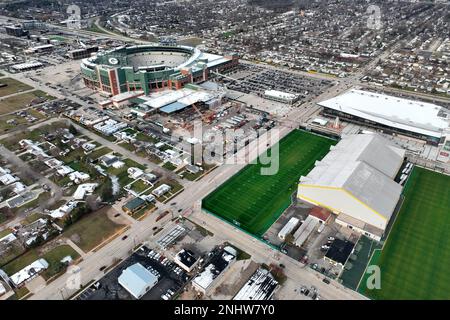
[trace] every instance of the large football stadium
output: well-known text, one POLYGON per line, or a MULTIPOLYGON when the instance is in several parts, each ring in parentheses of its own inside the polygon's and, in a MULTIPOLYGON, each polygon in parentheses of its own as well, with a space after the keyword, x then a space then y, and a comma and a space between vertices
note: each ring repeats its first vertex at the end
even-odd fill
POLYGON ((404 200, 399 213, 384 245, 381 250, 375 250, 368 265, 376 265, 380 267, 381 278, 381 288, 369 290, 367 286, 368 273, 361 279, 358 290, 372 299, 450 299, 450 274, 447 269, 450 264, 450 176, 424 169, 419 167, 415 167, 404 189, 404 200))
POLYGON ((299 177, 305 175, 313 168, 316 161, 321 159, 330 151, 330 146, 336 144, 337 141, 321 136, 299 130, 295 130, 279 141, 279 171, 273 175, 261 175, 261 168, 265 166, 258 160, 258 164, 249 164, 214 191, 203 199, 202 206, 204 210, 260 238, 291 203, 291 196, 297 189, 299 177))
POLYGON ((134 46, 123 46, 110 50, 97 53, 95 56, 82 60, 81 67, 81 75, 86 86, 107 94, 114 95, 130 91, 141 90, 147 95, 151 92, 166 89, 179 89, 188 83, 196 83, 207 80, 211 72, 222 72, 234 67, 239 63, 236 55, 223 56, 206 53, 196 48, 186 46, 174 45, 136 45, 134 46))

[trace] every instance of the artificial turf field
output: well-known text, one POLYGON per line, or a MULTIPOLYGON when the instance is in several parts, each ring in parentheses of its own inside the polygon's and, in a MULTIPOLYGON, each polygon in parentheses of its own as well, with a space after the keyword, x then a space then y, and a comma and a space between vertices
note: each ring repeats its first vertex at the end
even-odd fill
POLYGON ((263 167, 259 161, 255 164, 249 164, 214 191, 203 199, 202 206, 205 210, 222 218, 227 221, 256 236, 261 237, 289 205, 292 193, 297 189, 298 181, 301 175, 305 175, 314 167, 315 161, 323 158, 329 151, 330 146, 336 144, 337 141, 299 130, 295 130, 279 141, 279 171, 273 175, 261 175, 259 170, 263 167))
POLYGON ((360 292, 373 299, 450 299, 450 274, 449 270, 450 262, 450 176, 441 174, 421 168, 415 167, 409 178, 404 191, 405 198, 399 213, 382 251, 375 252, 369 265, 379 265, 381 273, 381 290, 367 290, 366 285, 367 274, 362 280, 359 287, 360 292))

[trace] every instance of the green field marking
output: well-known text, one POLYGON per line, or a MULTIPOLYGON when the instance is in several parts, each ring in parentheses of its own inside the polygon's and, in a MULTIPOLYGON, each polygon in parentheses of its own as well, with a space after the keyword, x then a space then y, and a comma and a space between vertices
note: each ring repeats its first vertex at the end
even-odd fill
POLYGON ((203 200, 202 207, 207 211, 260 238, 290 204, 291 195, 296 191, 300 176, 305 175, 313 168, 316 161, 322 159, 329 151, 330 146, 336 144, 335 140, 298 130, 294 130, 279 142, 279 171, 273 175, 261 175, 261 170, 264 166, 258 159, 258 164, 249 164, 241 170, 203 200))
POLYGON ((421 168, 415 166, 404 190, 405 200, 382 251, 376 251, 370 261, 369 265, 379 265, 381 270, 381 290, 368 290, 366 286, 367 273, 362 279, 358 291, 372 299, 450 299, 450 274, 447 269, 450 262, 450 202, 450 177, 442 174, 421 168))

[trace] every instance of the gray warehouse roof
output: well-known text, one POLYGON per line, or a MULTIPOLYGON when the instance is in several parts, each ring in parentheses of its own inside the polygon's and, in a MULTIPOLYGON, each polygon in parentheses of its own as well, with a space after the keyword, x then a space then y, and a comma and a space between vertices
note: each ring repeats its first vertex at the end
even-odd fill
POLYGON ((118 279, 119 283, 131 294, 138 299, 155 285, 158 281, 157 277, 139 263, 137 263, 124 270, 118 279))
POLYGON ((390 142, 377 134, 361 134, 344 137, 321 161, 316 162, 316 166, 307 176, 300 179, 300 184, 343 189, 389 220, 401 194, 402 187, 393 180, 401 166, 405 151, 390 144, 390 142))

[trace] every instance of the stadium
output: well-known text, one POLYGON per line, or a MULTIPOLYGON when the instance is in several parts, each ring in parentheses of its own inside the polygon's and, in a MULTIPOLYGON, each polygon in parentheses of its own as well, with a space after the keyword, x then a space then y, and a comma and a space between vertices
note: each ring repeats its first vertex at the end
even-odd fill
POLYGON ((95 56, 82 60, 81 67, 81 75, 86 86, 106 94, 114 96, 125 92, 142 90, 146 96, 151 92, 167 89, 181 89, 185 84, 206 81, 209 77, 211 72, 222 72, 235 67, 238 63, 237 55, 222 56, 206 53, 196 48, 186 46, 148 45, 138 45, 136 46, 123 46, 107 51, 97 53, 95 56))

